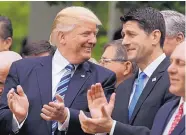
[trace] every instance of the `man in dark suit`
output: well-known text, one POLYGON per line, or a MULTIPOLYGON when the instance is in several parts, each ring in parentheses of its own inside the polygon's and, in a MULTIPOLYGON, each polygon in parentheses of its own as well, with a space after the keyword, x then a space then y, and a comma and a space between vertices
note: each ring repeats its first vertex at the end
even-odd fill
MULTIPOLYGON (((150 130, 152 126, 154 118, 156 114, 160 107, 170 100, 176 97, 170 93, 169 93, 168 89, 170 84, 168 76, 167 69, 169 65, 169 61, 166 57, 162 50, 163 45, 165 37, 165 23, 162 14, 158 11, 152 8, 148 7, 148 8, 135 9, 130 11, 123 17, 120 18, 123 23, 123 28, 122 32, 123 38, 123 43, 127 50, 128 59, 136 62, 140 70, 133 76, 127 80, 120 84, 116 90, 116 99, 114 109, 112 115, 113 120, 107 121, 109 122, 104 121, 104 126, 100 128, 102 130, 97 130, 95 131, 91 130, 96 128, 91 128, 90 124, 86 124, 90 127, 88 128, 82 123, 85 132, 90 133, 101 133, 103 132, 110 133, 110 135, 143 135, 150 134, 150 130), (86 131, 90 129, 91 131, 92 132, 86 131)), ((94 107, 90 105, 89 109, 93 111, 94 107)), ((98 104, 101 105, 101 103, 98 104)))
POLYGON ((180 99, 179 99, 166 103, 158 112, 153 123, 152 129, 151 131, 151 135, 185 135, 185 115, 186 113, 185 102, 185 56, 186 50, 185 52, 186 47, 186 43, 184 40, 184 42, 177 46, 173 52, 170 58, 171 60, 171 64, 168 69, 169 76, 170 80, 170 86, 169 91, 175 95, 176 95, 182 98, 180 99))
POLYGON ((5 135, 13 134, 24 135, 49 135, 58 134, 67 135, 84 134, 80 127, 78 116, 79 114, 79 110, 89 111, 86 94, 91 85, 98 82, 102 83, 106 95, 109 96, 114 90, 116 80, 113 72, 90 62, 87 61, 91 56, 92 50, 96 43, 97 25, 101 25, 101 23, 97 17, 88 9, 81 7, 67 7, 59 12, 55 18, 50 39, 52 44, 57 46, 57 49, 54 55, 45 57, 23 59, 12 64, 10 71, 5 84, 5 89, 0 104, 0 134, 5 135), (17 90, 13 90, 17 88, 17 90))

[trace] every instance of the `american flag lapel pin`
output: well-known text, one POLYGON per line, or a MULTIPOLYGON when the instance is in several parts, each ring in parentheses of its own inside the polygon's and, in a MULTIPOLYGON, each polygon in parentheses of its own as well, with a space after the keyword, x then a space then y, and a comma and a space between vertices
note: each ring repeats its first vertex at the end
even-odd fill
POLYGON ((156 81, 156 77, 152 79, 152 82, 155 82, 156 81))

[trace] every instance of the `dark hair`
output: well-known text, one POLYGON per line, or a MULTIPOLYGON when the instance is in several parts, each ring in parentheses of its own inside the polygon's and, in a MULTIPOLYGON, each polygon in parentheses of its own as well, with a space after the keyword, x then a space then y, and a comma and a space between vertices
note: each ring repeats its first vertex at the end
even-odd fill
POLYGON ((112 46, 116 48, 115 57, 114 55, 115 59, 122 60, 128 60, 127 53, 125 48, 123 44, 122 46, 122 39, 117 39, 119 40, 114 40, 106 44, 105 43, 103 50, 104 48, 104 52, 109 46, 112 46))
POLYGON ((36 55, 41 53, 48 52, 49 52, 52 56, 55 51, 55 48, 52 46, 51 46, 49 42, 45 40, 40 40, 42 41, 34 42, 29 42, 23 47, 22 56, 27 56, 36 55))
POLYGON ((0 37, 4 39, 8 39, 6 38, 11 37, 12 39, 13 35, 13 30, 11 21, 8 17, 2 16, 0 14, 0 30, 1 28, 0 33, 0 37))
POLYGON ((158 10, 154 9, 151 7, 147 7, 143 8, 135 9, 130 10, 127 14, 120 18, 120 20, 124 23, 126 23, 128 21, 133 20, 138 22, 140 28, 141 28, 148 34, 149 34, 155 30, 157 29, 160 30, 161 34, 160 41, 160 45, 162 48, 164 43, 165 37, 165 32, 166 34, 165 26, 165 22, 162 14, 158 10))

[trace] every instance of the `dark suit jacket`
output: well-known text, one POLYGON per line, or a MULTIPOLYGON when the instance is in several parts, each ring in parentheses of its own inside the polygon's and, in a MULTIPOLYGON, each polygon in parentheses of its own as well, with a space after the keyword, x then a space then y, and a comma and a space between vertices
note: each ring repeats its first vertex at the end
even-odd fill
POLYGON ((127 80, 120 84, 116 90, 116 98, 115 107, 112 114, 113 118, 113 119, 117 121, 115 126, 114 135, 146 135, 150 134, 150 130, 152 126, 154 118, 156 114, 160 107, 166 103, 168 101, 175 98, 175 96, 169 93, 169 86, 170 84, 167 69, 169 65, 169 61, 168 58, 165 58, 153 73, 149 79, 136 105, 130 120, 129 121, 128 114, 128 107, 131 93, 133 89, 133 84, 138 74, 138 73, 127 80), (151 81, 155 79, 152 78, 156 78, 156 81, 151 81), (135 127, 138 126, 140 127, 135 127))
MULTIPOLYGON (((177 106, 178 108, 179 102, 180 100, 178 99, 167 103, 163 106, 162 107, 158 112, 156 116, 152 127, 151 134, 152 135, 162 135, 170 119, 176 108, 177 106)), ((183 116, 183 118, 181 120, 172 132, 171 135, 185 135, 185 116, 183 116)))
MULTIPOLYGON (((12 114, 7 104, 7 95, 8 91, 12 88, 16 88, 16 86, 20 84, 23 87, 24 91, 28 98, 29 102, 29 109, 28 116, 23 126, 17 135, 51 135, 51 122, 44 121, 40 116, 41 110, 43 105, 49 103, 52 99, 52 56, 46 56, 48 57, 36 58, 30 58, 21 60, 16 62, 12 64, 9 74, 7 78, 3 95, 0 101, 0 134, 5 135, 9 134, 12 130, 12 114)), ((66 107, 70 108, 70 122, 68 131, 66 135, 73 135, 77 134, 78 135, 84 134, 81 129, 78 116, 79 114, 79 110, 88 111, 87 95, 87 91, 93 83, 94 84, 100 81, 105 91, 105 93, 108 97, 114 91, 115 87, 116 78, 114 73, 102 67, 97 65, 90 62, 85 62, 80 64, 76 70, 71 80, 64 100, 66 107), (85 77, 80 76, 85 74, 85 77)), ((60 132, 60 134, 64 134, 64 132, 60 132)))

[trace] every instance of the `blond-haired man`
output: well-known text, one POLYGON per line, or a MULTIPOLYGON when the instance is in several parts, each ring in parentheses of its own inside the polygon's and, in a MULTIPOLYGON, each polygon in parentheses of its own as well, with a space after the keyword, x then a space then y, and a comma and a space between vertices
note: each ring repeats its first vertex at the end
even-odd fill
POLYGON ((92 50, 96 43, 96 35, 98 31, 97 26, 102 24, 93 12, 86 8, 80 7, 67 7, 59 12, 56 17, 53 24, 50 42, 58 48, 53 56, 50 56, 39 58, 26 59, 12 64, 9 75, 7 79, 4 91, 9 94, 3 94, 0 106, 0 118, 3 124, 4 129, 0 129, 3 135, 10 134, 12 131, 21 135, 51 135, 56 134, 79 135, 84 134, 80 127, 78 116, 79 114, 79 110, 88 111, 88 107, 86 95, 88 89, 94 84, 98 82, 101 82, 107 96, 109 96, 114 90, 115 80, 115 74, 112 72, 88 61, 91 56, 92 50), (17 88, 17 90, 13 90, 17 88))

